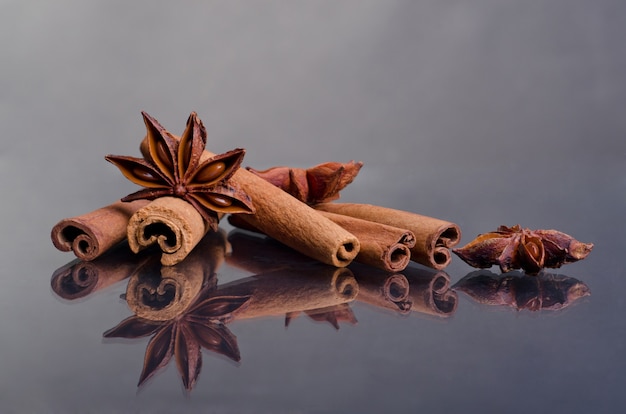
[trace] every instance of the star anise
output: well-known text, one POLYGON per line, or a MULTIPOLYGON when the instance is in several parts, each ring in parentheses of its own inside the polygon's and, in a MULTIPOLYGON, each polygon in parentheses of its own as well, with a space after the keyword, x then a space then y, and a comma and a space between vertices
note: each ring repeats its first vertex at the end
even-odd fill
POLYGON ((247 166, 249 171, 257 175, 301 201, 310 205, 331 201, 339 198, 339 192, 354 180, 363 164, 364 163, 351 161, 349 163, 327 162, 307 169, 286 167, 275 167, 262 171, 255 170, 247 166))
POLYGON ((517 225, 511 227, 501 226, 494 232, 482 234, 462 248, 452 250, 459 257, 471 266, 479 268, 487 268, 497 264, 503 273, 516 269, 522 269, 529 274, 536 274, 543 268, 554 268, 583 259, 589 254, 593 247, 593 243, 583 243, 564 233, 554 230, 530 230, 517 225))
POLYGON ((200 372, 202 364, 201 348, 221 354, 235 361, 241 360, 236 338, 225 324, 232 319, 232 313, 248 303, 250 296, 212 296, 208 293, 213 289, 205 289, 196 302, 182 314, 169 321, 155 321, 133 316, 122 321, 115 327, 105 332, 103 336, 107 338, 138 338, 153 335, 147 346, 144 361, 144 365, 138 384, 140 386, 158 371, 167 365, 174 355, 177 367, 186 390, 190 391, 194 386, 200 372))
POLYGON ((182 198, 193 205, 213 229, 217 229, 219 218, 218 213, 253 213, 254 209, 248 196, 241 190, 229 184, 228 180, 240 166, 246 150, 238 148, 202 161, 201 157, 205 148, 207 135, 205 127, 193 111, 189 117, 185 130, 179 139, 162 127, 157 120, 142 111, 147 130, 147 149, 143 151, 144 159, 127 156, 106 155, 105 159, 118 167, 129 180, 145 188, 122 198, 122 202, 140 199, 154 199, 165 196, 172 196, 182 198))

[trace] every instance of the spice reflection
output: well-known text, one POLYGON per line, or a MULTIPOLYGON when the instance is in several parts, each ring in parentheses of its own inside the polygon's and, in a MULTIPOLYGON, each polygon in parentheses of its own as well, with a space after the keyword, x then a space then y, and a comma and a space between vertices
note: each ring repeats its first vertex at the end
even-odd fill
POLYGON ((507 306, 517 310, 525 309, 530 311, 549 310, 559 310, 569 306, 583 297, 591 295, 587 285, 576 279, 567 276, 547 273, 541 273, 536 277, 528 277, 521 273, 514 272, 503 275, 497 275, 488 271, 477 271, 469 274, 454 285, 454 289, 463 292, 479 303, 488 305, 507 306))

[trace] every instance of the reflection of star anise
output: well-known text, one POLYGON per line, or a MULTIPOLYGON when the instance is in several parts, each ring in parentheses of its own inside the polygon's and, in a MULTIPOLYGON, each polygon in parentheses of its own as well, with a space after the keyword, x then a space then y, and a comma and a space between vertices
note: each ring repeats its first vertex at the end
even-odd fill
POLYGON ((340 197, 339 192, 353 181, 364 163, 351 161, 349 163, 327 162, 307 169, 284 167, 275 167, 262 171, 258 171, 248 167, 249 171, 257 175, 303 202, 311 205, 331 201, 340 197))
POLYGON ((245 152, 243 149, 237 149, 212 157, 201 162, 201 156, 205 148, 207 132, 195 112, 190 114, 185 131, 179 140, 159 124, 157 120, 142 112, 147 129, 147 150, 143 151, 144 159, 127 156, 106 155, 106 160, 116 165, 129 180, 145 188, 123 198, 123 202, 141 199, 154 199, 165 196, 173 196, 181 198, 191 203, 213 228, 217 229, 218 213, 252 213, 254 209, 249 198, 243 191, 228 184, 228 180, 240 166, 245 152))
POLYGON ((337 331, 340 327, 339 322, 346 322, 354 325, 358 322, 348 303, 340 304, 318 309, 290 312, 285 315, 285 328, 289 325, 291 321, 297 317, 302 312, 306 314, 311 319, 317 322, 329 322, 337 331))
POLYGON ((584 259, 589 254, 593 247, 593 243, 583 243, 564 233, 554 230, 535 230, 523 229, 518 225, 510 227, 501 226, 494 232, 482 234, 462 248, 452 250, 460 258, 473 267, 482 268, 487 268, 493 265, 499 265, 502 272, 506 272, 516 269, 523 269, 529 274, 536 274, 543 268, 557 268, 565 264, 584 259))
POLYGON ((544 310, 560 310, 582 298, 591 294, 587 285, 576 279, 567 276, 541 273, 538 277, 534 278, 523 277, 519 274, 497 275, 487 271, 477 271, 469 274, 454 285, 453 289, 462 291, 479 303, 487 305, 506 306, 519 310, 539 311, 544 310))
POLYGON ((138 385, 139 386, 168 364, 172 356, 175 356, 176 364, 184 385, 188 391, 193 388, 200 372, 202 363, 201 348, 224 355, 235 361, 241 360, 236 338, 225 325, 232 317, 232 313, 248 303, 250 296, 210 296, 206 294, 211 290, 205 290, 190 308, 172 320, 163 322, 150 320, 134 316, 128 318, 121 322, 115 327, 105 332, 103 337, 139 338, 154 334, 147 346, 143 368, 138 385))

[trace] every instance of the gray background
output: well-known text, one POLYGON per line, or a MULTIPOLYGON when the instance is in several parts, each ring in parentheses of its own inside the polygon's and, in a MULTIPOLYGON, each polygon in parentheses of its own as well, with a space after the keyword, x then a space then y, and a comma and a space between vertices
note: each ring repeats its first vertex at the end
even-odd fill
MULTIPOLYGON (((0 321, 0 400, 8 412, 170 411, 174 407, 206 412, 377 412, 396 409, 432 412, 501 411, 615 412, 624 407, 626 333, 624 321, 624 210, 626 202, 626 4, 622 1, 553 1, 473 0, 469 1, 348 1, 153 2, 3 1, 0 5, 0 128, 0 185, 2 189, 0 321), (242 364, 238 367, 207 357, 196 391, 185 398, 173 367, 137 393, 135 389, 144 349, 144 344, 102 344, 101 333, 129 314, 119 298, 123 285, 75 306, 57 300, 49 289, 50 274, 72 257, 54 250, 48 233, 57 220, 97 208, 137 189, 102 158, 107 153, 135 155, 145 129, 139 111, 146 110, 174 133, 181 133, 189 113, 196 110, 210 133, 208 148, 219 153, 239 146, 248 150, 243 164, 262 169, 276 164, 306 167, 327 161, 363 160, 363 171, 343 195, 342 200, 380 204, 451 220, 462 226, 464 242, 501 224, 560 229, 596 246, 589 259, 558 271, 587 282, 593 296, 569 310, 547 315, 495 311, 464 301, 449 322, 399 317, 356 306, 359 325, 335 330, 301 321, 285 331, 280 320, 246 322, 232 328, 240 340, 242 364)), ((447 270, 454 282, 472 270, 457 259, 447 270)))

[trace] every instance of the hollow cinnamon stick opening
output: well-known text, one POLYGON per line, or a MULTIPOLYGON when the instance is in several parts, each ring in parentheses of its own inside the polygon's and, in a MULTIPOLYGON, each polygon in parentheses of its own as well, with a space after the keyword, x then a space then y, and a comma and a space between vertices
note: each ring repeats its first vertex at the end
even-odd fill
POLYGON ((445 268, 451 260, 450 248, 459 243, 461 232, 459 226, 451 222, 406 211, 367 204, 349 203, 322 203, 314 206, 317 210, 330 212, 372 221, 409 230, 414 233, 416 242, 411 251, 411 260, 438 270, 445 268))
POLYGON ((415 246, 415 236, 411 231, 375 222, 319 210, 321 214, 356 236, 359 241, 361 248, 355 260, 390 272, 402 271, 409 264, 411 257, 410 249, 415 246))
POLYGON ((129 219, 135 212, 148 203, 145 199, 131 202, 123 202, 119 201, 82 215, 61 220, 53 228, 51 232, 51 238, 55 247, 61 251, 72 251, 80 259, 89 261, 98 257, 125 239, 127 235, 126 229, 129 219))
MULTIPOLYGON (((255 209, 255 214, 239 214, 240 218, 269 236, 298 251, 321 262, 338 267, 344 267, 351 263, 358 253, 360 246, 357 238, 310 207, 261 178, 240 167, 229 180, 230 184, 243 190, 250 198, 255 209)), ((205 151, 202 159, 214 156, 211 152, 205 151)), ((142 143, 144 153, 147 146, 147 142, 145 138, 142 143)))
POLYGON ((207 232, 209 227, 197 210, 189 203, 181 199, 173 197, 162 197, 156 199, 135 212, 129 220, 127 230, 128 242, 132 251, 136 253, 150 246, 156 244, 162 252, 161 263, 167 266, 175 265, 183 260, 200 241, 207 232))

